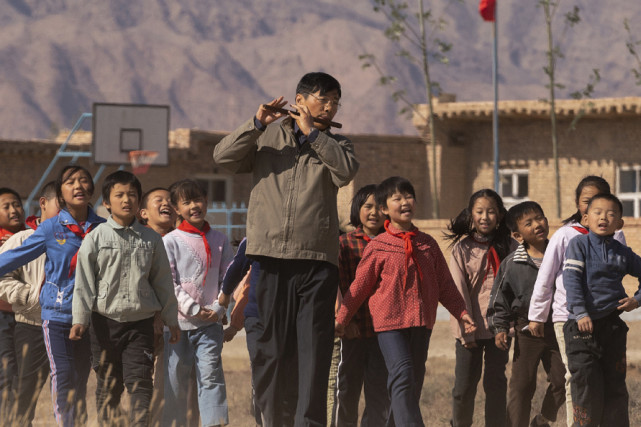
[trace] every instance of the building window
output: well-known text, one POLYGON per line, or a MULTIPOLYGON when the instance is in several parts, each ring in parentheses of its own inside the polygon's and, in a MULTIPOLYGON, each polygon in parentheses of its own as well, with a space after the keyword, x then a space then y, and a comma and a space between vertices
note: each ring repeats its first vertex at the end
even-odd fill
POLYGON ((209 205, 215 204, 228 203, 228 197, 231 193, 230 187, 231 183, 230 179, 227 177, 216 175, 200 175, 195 178, 195 180, 206 192, 209 205))
POLYGON ((617 195, 621 201, 623 206, 623 216, 636 217, 641 216, 641 166, 635 166, 633 167, 619 168, 618 172, 617 187, 617 195))
POLYGON ((528 181, 529 173, 527 169, 504 169, 499 171, 500 186, 499 188, 505 207, 509 209, 512 206, 523 201, 528 199, 529 189, 528 181))

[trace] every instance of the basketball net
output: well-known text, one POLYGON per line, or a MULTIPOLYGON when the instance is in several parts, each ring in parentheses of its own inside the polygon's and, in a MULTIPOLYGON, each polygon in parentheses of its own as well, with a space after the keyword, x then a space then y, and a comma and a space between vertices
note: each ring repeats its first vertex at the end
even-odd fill
POLYGON ((146 173, 151 165, 155 159, 159 154, 157 151, 149 151, 140 150, 136 151, 129 151, 129 159, 132 169, 133 174, 137 175, 146 173))

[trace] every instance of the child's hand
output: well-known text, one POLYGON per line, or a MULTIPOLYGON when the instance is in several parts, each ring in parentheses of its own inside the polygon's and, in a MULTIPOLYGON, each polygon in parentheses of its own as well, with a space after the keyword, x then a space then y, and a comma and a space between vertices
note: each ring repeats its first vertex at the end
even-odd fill
POLYGON ((153 324, 154 330, 154 335, 158 336, 158 335, 162 336, 164 332, 164 323, 161 318, 160 313, 161 312, 156 312, 155 316, 154 317, 154 326, 153 324))
POLYGON ((360 338, 361 336, 360 331, 358 325, 353 322, 351 322, 345 327, 344 334, 344 338, 351 339, 360 338))
POLYGON ((580 332, 587 332, 592 333, 593 331, 593 324, 590 317, 586 316, 577 321, 578 327, 580 332))
POLYGON ((542 322, 530 321, 528 327, 529 330, 533 337, 544 337, 544 325, 542 322))
POLYGON ((225 307, 226 309, 229 305, 231 301, 231 295, 227 295, 222 292, 219 294, 218 301, 219 305, 225 307))
POLYGON ((620 310, 628 312, 633 310, 639 307, 639 304, 637 300, 633 297, 628 297, 617 301, 622 304, 616 308, 620 310))
POLYGON ((465 334, 470 334, 474 332, 477 328, 474 321, 468 313, 465 313, 461 318, 462 323, 463 321, 465 334))
POLYGON ((230 326, 224 330, 224 342, 228 342, 232 340, 234 338, 238 331, 234 326, 230 326))
POLYGON ((335 324, 335 336, 338 337, 343 337, 345 334, 345 326, 337 322, 335 324))
POLYGON ((171 335, 169 341, 169 343, 174 344, 178 342, 180 338, 180 330, 179 326, 168 326, 171 335))
POLYGON ((195 317, 198 319, 205 321, 216 322, 218 321, 218 315, 215 311, 202 307, 201 307, 199 312, 198 313, 195 317))
POLYGON ((496 334, 495 339, 495 343, 496 347, 502 350, 507 350, 509 349, 507 339, 507 333, 505 332, 500 332, 496 334))
POLYGON ((79 324, 74 324, 71 329, 70 331, 69 338, 71 340, 80 340, 82 337, 87 328, 85 325, 79 324))

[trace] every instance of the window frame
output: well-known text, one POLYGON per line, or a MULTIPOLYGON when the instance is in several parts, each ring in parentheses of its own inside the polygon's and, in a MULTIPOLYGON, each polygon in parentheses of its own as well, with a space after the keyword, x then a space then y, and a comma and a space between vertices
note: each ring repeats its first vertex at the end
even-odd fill
POLYGON ((506 168, 504 169, 499 169, 499 194, 501 197, 506 208, 507 209, 521 202, 529 200, 529 183, 530 185, 529 176, 529 169, 525 168, 506 168), (519 194, 519 181, 518 177, 525 175, 528 179, 528 187, 526 190, 526 196, 522 197, 507 196, 503 195, 503 185, 502 180, 505 176, 510 178, 512 186, 512 194, 519 194))
POLYGON ((617 196, 621 201, 622 203, 631 201, 633 204, 633 218, 639 218, 641 215, 641 165, 634 165, 632 166, 618 166, 616 173, 616 192, 617 196), (621 185, 621 171, 635 171, 635 184, 636 192, 622 192, 620 187, 621 185))

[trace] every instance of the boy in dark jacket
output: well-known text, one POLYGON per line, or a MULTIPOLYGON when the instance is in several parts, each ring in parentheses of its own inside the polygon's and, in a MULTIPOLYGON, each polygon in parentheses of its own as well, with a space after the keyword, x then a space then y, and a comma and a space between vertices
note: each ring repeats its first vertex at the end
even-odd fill
POLYGON ((621 312, 636 309, 641 301, 641 293, 637 290, 634 296, 628 298, 622 283, 623 277, 628 274, 641 278, 641 258, 628 247, 613 239, 614 232, 623 226, 621 201, 612 194, 598 194, 589 201, 587 213, 583 216, 583 223, 588 225, 589 233, 575 237, 568 245, 563 269, 563 279, 567 294, 569 317, 564 328, 568 366, 571 373, 571 390, 574 409, 574 426, 629 426, 628 405, 629 397, 625 383, 626 373, 626 344, 628 327, 620 317, 621 312))
POLYGON ((512 324, 516 329, 513 361, 507 401, 507 426, 527 427, 530 415, 531 403, 536 387, 538 365, 541 360, 550 382, 545 395, 540 413, 531 420, 530 426, 549 426, 548 421, 555 421, 559 407, 565 402, 565 369, 559 351, 551 318, 544 325, 544 337, 533 337, 528 328, 528 313, 530 300, 537 275, 548 241, 549 226, 542 209, 537 202, 527 201, 516 205, 509 210, 506 219, 507 224, 516 240, 520 243, 519 247, 502 262, 494 283, 487 315, 489 325, 494 334, 497 347, 508 350, 507 335, 512 324))

